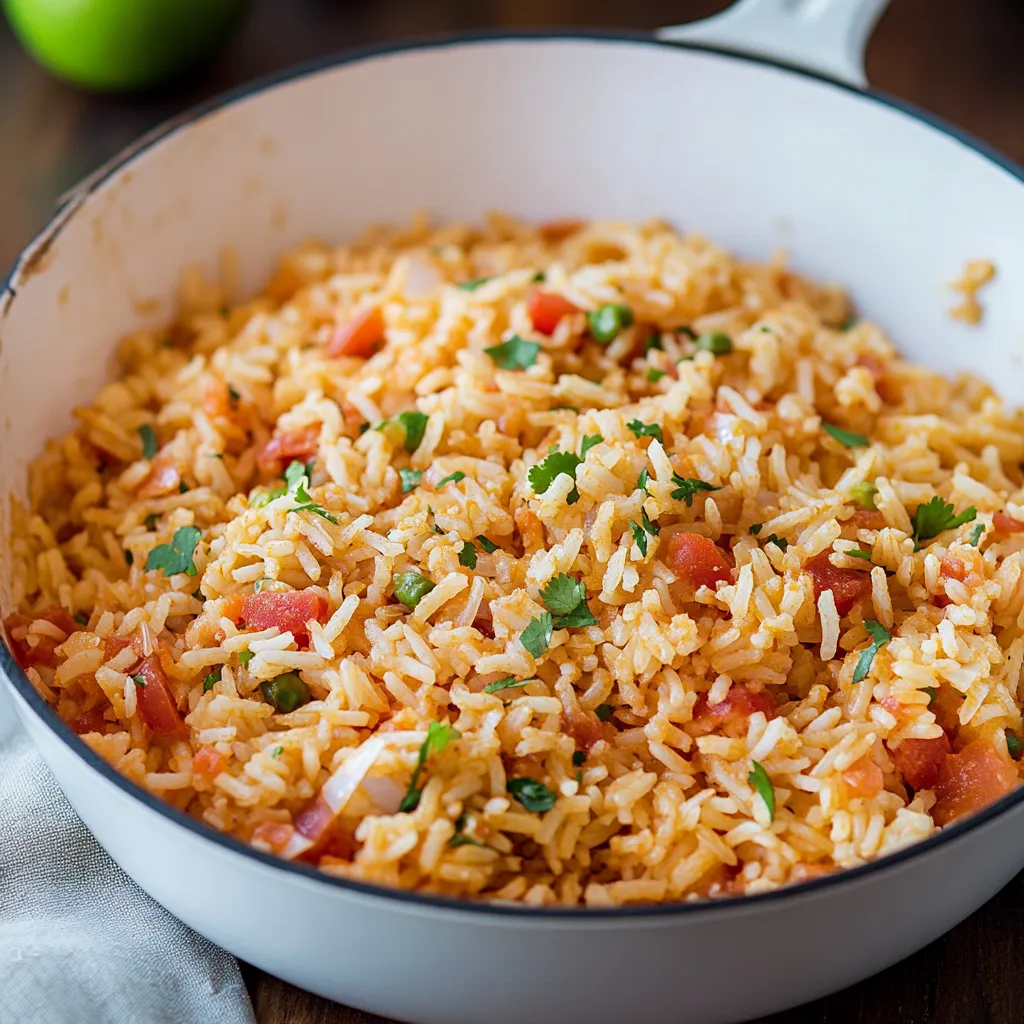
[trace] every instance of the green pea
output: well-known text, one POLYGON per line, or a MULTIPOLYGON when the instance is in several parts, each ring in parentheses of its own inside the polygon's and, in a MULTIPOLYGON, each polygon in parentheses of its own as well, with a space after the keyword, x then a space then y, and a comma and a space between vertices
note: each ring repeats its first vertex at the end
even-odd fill
POLYGON ((590 333, 595 340, 602 344, 608 344, 614 340, 621 330, 631 325, 634 321, 634 316, 630 307, 619 304, 607 304, 588 312, 587 316, 590 333))
POLYGON ((415 609, 421 599, 434 589, 434 584, 427 578, 416 572, 400 573, 396 578, 396 583, 394 593, 396 599, 411 610, 415 609))
POLYGON ((731 339, 725 333, 717 331, 701 334, 695 341, 696 351, 708 351, 717 356, 730 354, 733 349, 731 339))
POLYGON ((308 703, 312 699, 308 687, 296 672, 289 672, 277 676, 273 679, 260 684, 260 689, 264 699, 280 712, 288 713, 308 703))

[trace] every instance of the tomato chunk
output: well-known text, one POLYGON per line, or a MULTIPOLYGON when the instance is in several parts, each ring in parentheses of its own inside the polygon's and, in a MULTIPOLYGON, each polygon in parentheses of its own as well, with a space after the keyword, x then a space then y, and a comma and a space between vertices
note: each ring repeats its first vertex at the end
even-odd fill
POLYGON ((966 814, 973 813, 994 802, 1017 787, 1019 779, 1015 766, 999 754, 987 740, 974 740, 961 750, 946 757, 935 786, 936 802, 931 812, 937 824, 944 825, 966 814))
POLYGON ((368 358, 384 340, 385 321, 379 307, 374 307, 357 315, 345 324, 336 328, 327 344, 326 354, 331 357, 351 356, 361 358, 368 358))
POLYGON ((752 691, 742 684, 733 684, 722 702, 709 703, 706 695, 701 695, 693 707, 692 733, 703 735, 719 730, 730 736, 745 735, 750 716, 756 712, 762 712, 769 720, 775 716, 776 708, 769 694, 763 691, 752 691))
POLYGON ((23 669, 34 666, 56 667, 56 649, 64 640, 42 634, 34 634, 35 642, 30 643, 26 635, 28 627, 36 620, 44 620, 56 626, 68 636, 75 632, 79 628, 72 616, 62 606, 50 606, 39 612, 31 613, 12 613, 3 621, 10 648, 15 658, 23 669))
POLYGON ((103 707, 94 707, 68 722, 69 727, 78 735, 94 732, 103 732, 106 724, 103 707))
POLYGON ((527 312, 535 329, 542 334, 552 335, 563 317, 579 312, 578 307, 560 294, 538 290, 531 295, 527 304, 527 312))
POLYGON ((732 566, 725 553, 708 538, 697 534, 685 533, 675 533, 670 539, 668 549, 667 562, 672 571, 687 581, 695 588, 706 586, 714 591, 720 581, 732 581, 732 566))
POLYGON ((200 749, 193 758, 192 766, 194 774, 205 780, 209 781, 216 777, 222 770, 227 760, 226 756, 215 747, 207 746, 200 749))
POLYGON ((305 624, 311 620, 324 621, 328 607, 325 599, 318 594, 308 591, 263 592, 247 595, 242 602, 242 618, 250 629, 261 630, 276 626, 283 632, 291 632, 299 644, 308 641, 309 634, 305 624))
POLYGON ((143 660, 136 674, 141 675, 146 685, 136 688, 138 705, 146 724, 152 732, 163 735, 184 735, 187 731, 169 689, 167 679, 159 658, 153 654, 143 660))
POLYGON ((1024 533, 1024 522, 1012 518, 1007 512, 1000 510, 993 517, 993 526, 996 532, 1002 534, 1007 535, 1017 533, 1024 533))
POLYGON ((272 438, 257 455, 257 461, 261 469, 269 473, 280 474, 292 460, 308 461, 316 454, 319 442, 320 424, 314 424, 297 430, 287 431, 272 438))
POLYGON ((890 750, 891 757, 906 783, 916 790, 933 788, 938 780, 944 764, 951 750, 948 738, 944 735, 936 738, 922 739, 913 738, 904 740, 896 747, 890 750))
POLYGON ((803 569, 811 575, 813 581, 815 600, 826 590, 831 590, 838 614, 842 617, 848 614, 854 606, 870 593, 871 583, 869 574, 856 569, 839 568, 830 563, 828 550, 813 557, 803 564, 803 569))
POLYGON ((842 777, 847 786, 850 797, 872 798, 882 791, 884 782, 883 772, 870 756, 866 755, 857 761, 842 773, 842 777))
POLYGON ((574 739, 577 749, 589 753, 593 746, 606 737, 605 724, 594 714, 577 710, 571 712, 563 711, 561 717, 561 730, 574 739))
POLYGON ((886 523, 884 515, 880 512, 876 510, 861 509, 854 513, 852 517, 844 522, 843 526, 848 528, 872 530, 879 530, 885 527, 886 523))

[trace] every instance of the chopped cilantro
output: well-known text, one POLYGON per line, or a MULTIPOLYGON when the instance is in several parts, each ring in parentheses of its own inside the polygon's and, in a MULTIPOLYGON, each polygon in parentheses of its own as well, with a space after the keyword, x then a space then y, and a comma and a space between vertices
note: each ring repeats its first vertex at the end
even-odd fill
POLYGON ((580 767, 585 763, 587 756, 584 751, 576 750, 572 756, 572 763, 574 767, 580 767))
POLYGON ((442 478, 436 486, 436 489, 440 489, 450 482, 458 483, 466 477, 465 473, 461 471, 456 471, 442 478))
POLYGON ((144 519, 144 525, 150 530, 155 529, 160 517, 157 513, 148 514, 144 519))
POLYGON ((369 430, 371 425, 368 421, 363 421, 359 426, 358 431, 358 435, 361 436, 369 430))
POLYGON ((591 336, 601 344, 606 345, 612 342, 624 328, 629 327, 634 321, 634 315, 630 307, 620 304, 606 304, 588 312, 587 317, 588 325, 591 336))
POLYGON ((524 370, 534 365, 541 348, 538 343, 525 340, 516 334, 501 344, 483 349, 485 353, 490 357, 498 368, 506 370, 524 370))
POLYGON ((185 526, 177 529, 174 534, 171 543, 157 546, 149 554, 146 564, 146 571, 162 570, 167 577, 183 572, 190 576, 198 575, 194 562, 194 551, 202 533, 196 526, 185 526))
POLYGON ((586 589, 583 583, 566 574, 560 574, 552 578, 541 591, 541 597, 545 606, 553 613, 558 615, 567 614, 572 611, 582 602, 586 600, 586 589))
POLYGON ((476 569, 477 559, 477 551, 471 542, 464 542, 458 554, 458 560, 461 565, 471 570, 476 569))
POLYGON ((607 722, 610 721, 613 715, 613 710, 612 706, 606 703, 602 703, 595 708, 595 713, 599 720, 603 722, 607 722))
POLYGON ((406 793, 399 807, 399 811, 408 813, 417 810, 423 787, 419 786, 419 780, 430 753, 440 753, 450 741, 460 737, 460 732, 451 726, 433 721, 429 723, 426 738, 419 749, 416 765, 406 793))
POLYGON ((860 682, 869 674, 875 655, 878 650, 892 639, 892 634, 875 620, 865 620, 864 625, 872 641, 869 646, 862 651, 855 667, 852 680, 855 685, 860 682))
POLYGON ((158 450, 158 444, 157 437, 153 428, 148 424, 144 424, 136 428, 141 440, 143 457, 148 460, 153 458, 156 454, 158 450))
POLYGON ((764 541, 765 544, 773 543, 784 553, 788 547, 788 541, 782 538, 779 538, 776 534, 772 533, 764 541))
POLYGON ((859 323, 859 319, 855 316, 852 315, 838 325, 838 329, 844 332, 848 331, 859 323))
POLYGON ((207 453, 207 458, 213 458, 223 460, 223 453, 211 451, 207 453))
POLYGON ((542 813, 549 811, 554 807, 557 795, 541 782, 527 777, 510 778, 507 785, 509 793, 529 812, 542 813))
POLYGON ((422 598, 434 589, 435 584, 422 575, 416 572, 404 572, 395 577, 396 581, 394 595, 397 600, 411 610, 415 609, 422 598))
POLYGON ((749 532, 751 535, 758 536, 761 532, 763 527, 763 523, 754 523, 749 528, 749 532))
POLYGON ((540 283, 545 281, 546 275, 545 271, 537 271, 531 279, 533 283, 540 283))
POLYGON ((646 378, 649 383, 656 383, 666 375, 666 371, 651 367, 646 372, 646 378))
POLYGON ((863 508, 867 510, 877 510, 875 499, 878 489, 873 482, 864 481, 855 485, 850 489, 849 494, 852 499, 863 508))
POLYGON ((123 549, 124 558, 126 563, 129 567, 133 565, 134 560, 134 556, 131 550, 127 549, 123 549))
POLYGON ((559 629, 566 628, 580 628, 599 624, 597 619, 593 615, 587 603, 583 602, 568 614, 557 616, 554 621, 554 626, 559 629))
POLYGON ((218 666, 205 676, 203 683, 203 692, 209 692, 222 677, 222 667, 218 666))
POLYGON ((73 616, 74 621, 79 625, 83 626, 87 626, 88 622, 88 618, 84 614, 80 613, 75 613, 73 616))
POLYGON ((183 479, 179 481, 178 489, 180 494, 187 493, 190 489, 188 485, 183 479))
POLYGON ((499 547, 483 535, 479 535, 475 538, 484 551, 488 553, 492 553, 499 547))
POLYGON ((656 331, 652 331, 645 340, 643 346, 643 353, 646 354, 653 349, 663 350, 663 345, 660 332, 656 331))
POLYGON ((977 513, 974 506, 970 506, 959 514, 954 514, 954 505, 943 500, 940 496, 936 495, 927 503, 919 506, 912 517, 915 551, 919 548, 920 542, 934 538, 944 531, 955 528, 975 520, 977 513))
POLYGON ((293 496, 296 501, 300 503, 288 511, 293 512, 299 512, 308 511, 313 513, 336 525, 338 521, 334 516, 319 505, 314 502, 301 483, 296 489, 293 496))
MULTIPOLYGON (((200 601, 204 601, 205 599, 203 594, 201 588, 197 588, 197 589, 193 591, 191 596, 195 599, 200 601)), ((259 589, 258 587, 254 589, 259 589)))
POLYGON ((401 489, 403 493, 408 493, 417 487, 422 482, 423 470, 399 469, 399 474, 401 482, 401 489))
POLYGON ((647 437, 651 437, 663 443, 662 431, 660 425, 656 424, 644 424, 639 419, 635 419, 627 423, 627 427, 637 438, 647 437))
POLYGON ((132 678, 134 683, 136 687, 141 688, 145 688, 146 684, 146 678, 142 675, 133 675, 132 678))
POLYGON ((247 649, 243 649, 238 652, 238 659, 240 664, 243 668, 247 668, 253 657, 253 653, 247 649))
POLYGON ((493 279, 493 276, 486 276, 461 282, 456 286, 461 290, 472 292, 482 285, 493 279))
POLYGON ((552 637, 553 627, 553 617, 550 611, 545 611, 538 618, 532 619, 522 632, 520 639, 522 645, 535 659, 540 658, 547 649, 552 637))
POLYGON ((978 523, 973 530, 969 539, 969 543, 976 547, 978 547, 979 542, 984 533, 986 528, 984 523, 978 523))
POLYGON ((673 472, 672 481, 678 487, 671 493, 671 497, 676 500, 682 500, 686 502, 687 507, 692 507, 694 498, 698 492, 707 492, 716 491, 722 488, 708 484, 702 480, 695 478, 682 478, 673 472))
MULTIPOLYGON (((574 479, 576 469, 584 462, 588 450, 603 440, 602 435, 587 435, 582 439, 580 456, 570 452, 551 451, 545 459, 530 468, 527 475, 531 486, 536 494, 542 494, 549 488, 556 477, 560 475, 566 475, 574 479)), ((567 504, 575 504, 579 499, 578 489, 574 486, 567 499, 567 504)))
POLYGON ((647 467, 644 467, 638 477, 635 489, 644 491, 646 494, 649 478, 649 471, 647 467))
POLYGON ((730 354, 733 350, 732 341, 728 335, 720 331, 712 331, 700 335, 695 341, 695 351, 707 351, 717 356, 730 354))
POLYGON ((872 561, 872 553, 859 548, 844 550, 842 553, 850 557, 862 559, 868 561, 872 561))
POLYGON ((681 326, 676 328, 676 332, 685 336, 692 340, 696 340, 698 336, 696 332, 689 326, 681 326))
POLYGON ((283 751, 283 746, 276 746, 271 752, 272 758, 279 758, 283 751))
POLYGON ((646 557, 648 549, 647 535, 642 526, 631 520, 628 523, 634 541, 642 557, 646 557))
POLYGON ((241 394, 232 386, 228 384, 228 393, 229 399, 233 404, 238 402, 241 398, 241 394))
POLYGON ((581 441, 580 454, 581 460, 585 458, 587 453, 590 449, 603 441, 603 437, 599 434, 593 435, 585 435, 581 441))
POLYGON ((1024 745, 1020 736, 1014 730, 1005 730, 1005 736, 1008 754, 1012 759, 1016 761, 1021 759, 1022 748, 1024 745))
POLYGON ((499 680, 484 687, 482 691, 491 694, 498 692, 505 689, 522 687, 528 684, 532 680, 518 680, 512 675, 499 680))
POLYGON ((923 688, 923 692, 927 693, 929 698, 927 707, 931 708, 936 700, 938 693, 937 689, 935 687, 927 686, 923 688))
POLYGON ((660 530, 659 526, 650 519, 645 509, 642 506, 641 511, 641 524, 646 532, 653 536, 657 536, 659 534, 660 530))
POLYGON ((751 761, 752 768, 747 778, 748 783, 752 784, 768 810, 770 820, 774 820, 775 810, 775 794, 770 778, 762 765, 756 760, 751 761))
POLYGON ((423 438, 428 421, 428 416, 418 410, 409 410, 398 414, 397 419, 398 423, 403 427, 405 434, 404 446, 409 453, 415 452, 423 438))
POLYGON ((861 435, 846 430, 833 424, 822 421, 822 428, 837 441, 844 446, 849 448, 869 446, 871 443, 869 439, 861 435))
POLYGON ((570 411, 576 414, 580 414, 580 408, 572 405, 562 404, 558 405, 552 406, 550 411, 570 411))

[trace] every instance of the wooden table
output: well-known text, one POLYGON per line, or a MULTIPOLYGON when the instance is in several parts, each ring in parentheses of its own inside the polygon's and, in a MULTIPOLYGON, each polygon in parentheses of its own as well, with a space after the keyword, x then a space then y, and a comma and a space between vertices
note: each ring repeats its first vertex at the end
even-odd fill
MULTIPOLYGON (((251 19, 211 68, 184 84, 141 98, 94 97, 51 80, 23 55, 4 26, 0 30, 0 265, 8 265, 29 237, 44 224, 57 196, 143 131, 188 105, 236 84, 287 65, 356 45, 427 32, 521 25, 580 25, 647 29, 703 17, 727 6, 722 0, 378 0, 257 0, 251 19)), ((875 85, 949 119, 1024 163, 1024 5, 1017 0, 894 0, 871 42, 867 70, 875 85)), ((1024 1014, 1024 878, 1022 874, 989 904, 936 943, 883 974, 828 999, 771 1018, 771 1024, 890 1024, 970 1024, 1018 1022, 1024 1014)), ((260 1024, 382 1024, 381 1019, 336 1006, 246 966, 246 978, 260 1024)))

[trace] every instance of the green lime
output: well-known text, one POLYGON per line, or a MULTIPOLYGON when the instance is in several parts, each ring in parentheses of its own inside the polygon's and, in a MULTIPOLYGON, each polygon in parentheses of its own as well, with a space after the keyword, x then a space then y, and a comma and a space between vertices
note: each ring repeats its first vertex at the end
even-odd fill
POLYGON ((249 5, 249 0, 2 0, 11 25, 28 51, 45 67, 58 76, 88 88, 114 91, 147 88, 182 72, 208 54, 223 41, 249 5))

